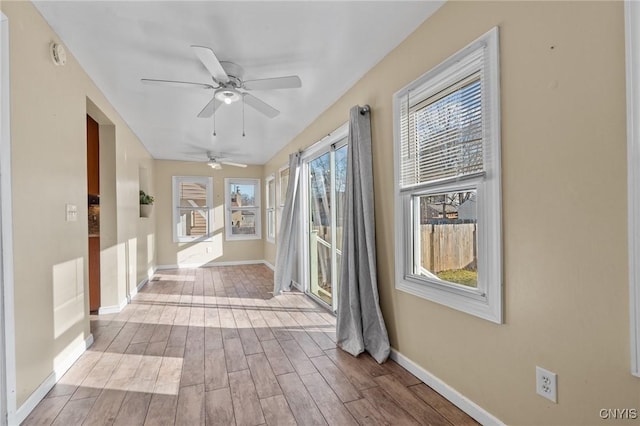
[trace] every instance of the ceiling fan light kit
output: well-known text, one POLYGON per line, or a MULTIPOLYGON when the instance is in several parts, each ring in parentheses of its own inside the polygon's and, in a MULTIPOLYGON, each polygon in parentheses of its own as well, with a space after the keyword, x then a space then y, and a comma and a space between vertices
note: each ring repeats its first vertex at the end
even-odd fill
POLYGON ((226 88, 224 89, 220 89, 216 90, 214 97, 218 100, 228 105, 241 99, 241 94, 236 90, 232 88, 226 88))

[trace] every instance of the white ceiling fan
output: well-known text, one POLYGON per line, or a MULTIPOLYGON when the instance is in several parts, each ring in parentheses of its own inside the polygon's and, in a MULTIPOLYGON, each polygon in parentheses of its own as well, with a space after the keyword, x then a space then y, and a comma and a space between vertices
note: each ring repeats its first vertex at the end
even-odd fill
POLYGON ((302 84, 300 78, 296 75, 262 79, 248 80, 243 80, 244 74, 243 68, 235 63, 224 61, 219 61, 212 49, 206 47, 193 45, 191 47, 196 55, 212 76, 213 84, 141 78, 142 83, 148 84, 178 87, 198 88, 206 90, 213 90, 213 97, 197 116, 201 118, 210 118, 222 104, 230 104, 242 99, 248 105, 270 118, 276 117, 280 112, 275 108, 244 90, 265 90, 295 88, 300 88, 302 84))
POLYGON ((245 168, 248 165, 231 161, 230 162, 230 158, 221 154, 215 154, 207 151, 207 165, 215 170, 221 170, 223 165, 245 168))

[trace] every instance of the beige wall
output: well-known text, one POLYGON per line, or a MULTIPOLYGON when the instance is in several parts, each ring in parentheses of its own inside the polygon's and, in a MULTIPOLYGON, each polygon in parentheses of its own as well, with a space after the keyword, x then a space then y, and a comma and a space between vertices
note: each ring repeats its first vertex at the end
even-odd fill
POLYGON ((265 177, 285 163, 287 154, 316 141, 347 120, 349 108, 356 104, 371 104, 372 114, 377 231, 378 272, 381 302, 393 347, 508 424, 596 424, 600 408, 640 407, 640 380, 630 374, 627 257, 625 96, 623 3, 619 2, 451 2, 439 10, 265 166, 265 177), (505 291, 505 325, 497 325, 395 290, 394 285, 394 250, 392 94, 494 26, 500 26, 501 64, 504 275, 505 291), (558 405, 535 395, 535 369, 536 364, 558 373, 558 405))
POLYGON ((58 38, 30 2, 3 1, 0 6, 10 21, 11 120, 14 241, 17 404, 19 408, 33 391, 75 350, 82 346, 89 333, 87 274, 87 248, 86 115, 89 111, 101 125, 101 137, 113 145, 104 155, 105 167, 101 174, 104 186, 103 206, 112 205, 110 217, 101 212, 105 239, 102 243, 103 276, 114 278, 102 282, 103 304, 116 305, 126 299, 126 293, 148 272, 141 267, 154 264, 155 249, 147 244, 150 235, 153 242, 154 219, 144 221, 138 218, 138 169, 143 165, 153 171, 152 158, 69 52, 66 67, 55 67, 49 56, 49 43, 58 38), (78 221, 65 222, 66 203, 78 205, 78 221))
POLYGON ((225 209, 224 178, 253 178, 260 179, 262 202, 264 206, 264 183, 262 166, 250 166, 246 168, 241 168, 230 166, 223 166, 222 170, 213 170, 205 163, 172 161, 156 160, 155 165, 155 185, 157 189, 154 213, 157 217, 157 235, 158 265, 199 265, 211 262, 246 261, 263 261, 263 241, 266 230, 264 220, 264 213, 262 217, 262 231, 263 239, 239 241, 227 241, 225 237, 224 220, 225 209), (191 243, 173 243, 172 224, 172 176, 213 176, 213 191, 214 207, 213 236, 211 241, 207 241, 191 243))

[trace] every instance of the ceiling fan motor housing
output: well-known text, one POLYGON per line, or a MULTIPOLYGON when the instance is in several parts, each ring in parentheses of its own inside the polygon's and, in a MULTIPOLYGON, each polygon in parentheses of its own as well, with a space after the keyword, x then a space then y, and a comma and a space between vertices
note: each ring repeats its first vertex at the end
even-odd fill
POLYGON ((227 74, 229 78, 229 83, 224 84, 225 88, 230 86, 235 88, 239 88, 243 87, 244 69, 239 65, 232 62, 222 61, 220 63, 227 74))

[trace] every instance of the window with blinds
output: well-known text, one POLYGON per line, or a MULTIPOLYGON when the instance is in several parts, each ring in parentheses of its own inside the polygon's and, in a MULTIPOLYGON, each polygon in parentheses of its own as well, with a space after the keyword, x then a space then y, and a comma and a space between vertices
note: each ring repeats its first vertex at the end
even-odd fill
POLYGON ((443 88, 436 87, 437 93, 430 94, 424 90, 408 90, 401 105, 400 128, 401 144, 400 185, 403 190, 451 180, 459 180, 464 177, 477 176, 484 173, 483 150, 482 63, 481 49, 464 69, 471 74, 443 88))
POLYGON ((495 28, 420 77, 394 95, 394 134, 396 218, 396 288, 445 305, 496 322, 502 322, 500 152, 498 30, 495 28))

